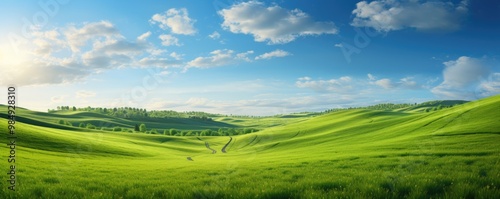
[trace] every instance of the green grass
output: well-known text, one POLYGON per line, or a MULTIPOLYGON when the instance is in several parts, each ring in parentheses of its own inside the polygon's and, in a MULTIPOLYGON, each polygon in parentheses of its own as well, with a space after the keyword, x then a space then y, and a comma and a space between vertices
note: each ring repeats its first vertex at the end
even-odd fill
MULTIPOLYGON (((228 142, 230 137, 184 137, 90 130, 75 128, 59 128, 53 126, 58 119, 81 121, 103 121, 123 125, 131 125, 130 121, 82 112, 64 115, 32 112, 27 110, 19 111, 19 115, 39 122, 30 121, 17 123, 18 134, 17 167, 18 189, 15 193, 7 190, 7 181, 2 179, 0 193, 5 198, 432 198, 497 198, 500 193, 500 96, 496 96, 428 113, 412 111, 343 110, 319 116, 251 118, 238 118, 232 117, 216 118, 216 124, 243 127, 253 127, 263 129, 257 133, 235 136, 223 154, 221 150, 228 142), (214 154, 204 146, 206 141, 218 152, 214 154)), ((0 118, 0 129, 5 134, 7 120, 0 118)), ((7 173, 8 163, 0 160, 0 168, 7 173)), ((7 143, 6 137, 2 135, 0 142, 7 143)), ((151 126, 156 121, 147 121, 151 126)), ((6 148, 2 153, 9 154, 6 148)))

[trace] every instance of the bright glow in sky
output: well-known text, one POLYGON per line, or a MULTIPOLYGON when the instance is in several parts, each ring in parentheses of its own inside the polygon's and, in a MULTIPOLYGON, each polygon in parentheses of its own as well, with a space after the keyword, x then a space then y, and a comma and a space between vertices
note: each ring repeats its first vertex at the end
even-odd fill
POLYGON ((412 103, 440 99, 456 99, 473 100, 500 93, 500 3, 495 1, 484 2, 461 0, 430 1, 426 0, 392 0, 358 1, 353 0, 267 1, 194 0, 189 1, 107 1, 39 0, 35 1, 0 1, 0 86, 17 85, 19 106, 42 111, 59 106, 127 107, 184 111, 202 111, 227 114, 248 115, 269 115, 307 111, 320 111, 332 108, 362 106, 380 103, 412 103))

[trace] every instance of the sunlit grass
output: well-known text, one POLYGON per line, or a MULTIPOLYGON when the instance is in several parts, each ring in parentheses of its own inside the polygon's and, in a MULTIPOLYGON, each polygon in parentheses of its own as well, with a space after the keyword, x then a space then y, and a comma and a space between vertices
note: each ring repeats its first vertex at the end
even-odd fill
MULTIPOLYGON (((17 192, 7 190, 7 182, 2 179, 0 194, 8 198, 259 198, 461 198, 497 198, 500 194, 500 111, 500 96, 428 113, 413 113, 366 110, 347 110, 267 128, 257 133, 235 136, 227 148, 228 153, 221 153, 222 147, 229 141, 229 137, 185 137, 118 132, 65 130, 18 123, 17 179, 17 192), (204 146, 209 141, 210 147, 217 150, 216 155, 204 146)), ((8 168, 7 161, 1 161, 0 166, 6 174, 8 168)), ((0 129, 6 129, 6 119, 0 119, 0 129)), ((3 136, 0 141, 7 143, 3 136)))

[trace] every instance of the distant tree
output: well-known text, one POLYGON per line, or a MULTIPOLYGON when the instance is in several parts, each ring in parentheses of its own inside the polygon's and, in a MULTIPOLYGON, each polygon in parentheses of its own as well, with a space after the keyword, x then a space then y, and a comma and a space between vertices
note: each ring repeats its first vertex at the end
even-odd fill
POLYGON ((64 120, 60 120, 59 119, 58 124, 65 125, 65 121, 64 120))
POLYGON ((135 124, 134 131, 138 132, 139 131, 140 131, 139 125, 137 124, 135 124))
POLYGON ((141 124, 139 127, 140 132, 146 132, 147 128, 146 130, 146 125, 145 124, 141 124))
POLYGON ((152 129, 151 132, 151 134, 158 134, 158 131, 156 129, 152 129))
POLYGON ((252 133, 252 129, 249 129, 247 128, 243 130, 244 132, 244 134, 252 133))
POLYGON ((89 123, 87 123, 86 126, 86 128, 91 129, 96 129, 96 126, 93 125, 89 123))
POLYGON ((120 127, 115 127, 114 126, 113 131, 122 131, 122 128, 120 127))
POLYGON ((171 130, 170 128, 170 135, 176 135, 178 133, 177 130, 176 130, 172 128, 171 130))
POLYGON ((80 123, 79 126, 81 128, 85 128, 87 126, 83 123, 80 123))
POLYGON ((227 134, 225 134, 230 136, 236 134, 236 130, 232 128, 229 128, 227 134))
POLYGON ((164 135, 169 135, 169 132, 166 128, 163 132, 164 135))
POLYGON ((74 105, 72 108, 72 111, 76 111, 77 109, 74 105))

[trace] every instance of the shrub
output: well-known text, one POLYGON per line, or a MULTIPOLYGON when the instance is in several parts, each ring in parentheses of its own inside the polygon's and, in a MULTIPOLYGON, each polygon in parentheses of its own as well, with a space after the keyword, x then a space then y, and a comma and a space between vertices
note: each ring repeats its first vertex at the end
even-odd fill
POLYGON ((86 126, 87 129, 96 129, 96 126, 92 125, 94 124, 87 123, 86 126))

